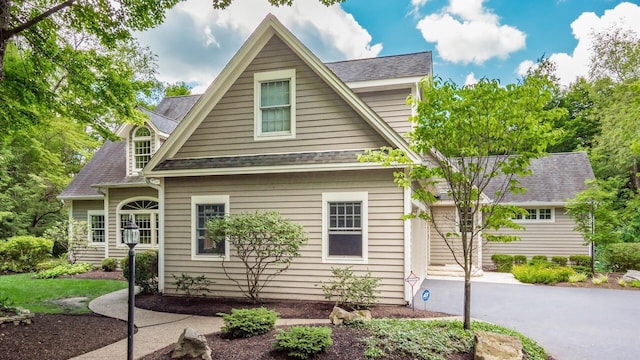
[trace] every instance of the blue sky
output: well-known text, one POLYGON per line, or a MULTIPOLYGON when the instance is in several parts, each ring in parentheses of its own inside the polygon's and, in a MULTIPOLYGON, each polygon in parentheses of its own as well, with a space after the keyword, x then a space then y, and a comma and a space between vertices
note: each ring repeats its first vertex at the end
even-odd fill
POLYGON ((140 41, 158 55, 159 79, 168 82, 184 81, 193 86, 196 93, 204 91, 267 13, 272 12, 323 61, 331 61, 408 53, 429 50, 433 51, 435 75, 461 83, 471 83, 482 77, 498 79, 504 84, 515 82, 532 63, 544 55, 556 62, 562 83, 567 85, 577 77, 586 75, 592 35, 614 25, 640 34, 640 7, 637 2, 604 0, 352 0, 327 8, 315 0, 294 0, 294 6, 277 8, 269 6, 266 0, 237 0, 226 10, 213 10, 210 0, 186 0, 169 12, 163 26, 137 35, 140 41))

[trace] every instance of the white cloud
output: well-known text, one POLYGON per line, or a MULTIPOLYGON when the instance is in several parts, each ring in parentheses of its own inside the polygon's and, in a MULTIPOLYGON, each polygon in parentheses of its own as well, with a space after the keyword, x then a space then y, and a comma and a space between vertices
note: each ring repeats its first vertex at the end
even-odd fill
POLYGON ((326 7, 318 1, 295 1, 292 6, 274 7, 269 5, 267 1, 243 0, 236 0, 225 10, 213 10, 210 0, 190 0, 180 3, 172 10, 168 12, 165 22, 157 28, 137 35, 142 45, 148 46, 158 55, 159 71, 158 79, 168 82, 183 81, 196 84, 192 91, 196 93, 204 91, 246 39, 268 13, 272 13, 323 61, 328 61, 372 57, 377 56, 382 49, 382 44, 372 44, 372 37, 355 19, 338 5, 326 7))
POLYGON ((464 85, 466 86, 475 84, 479 81, 478 80, 475 76, 475 74, 473 71, 466 76, 464 85))
POLYGON ((443 8, 440 12, 426 16, 418 23, 417 27, 426 41, 436 43, 436 49, 441 58, 450 62, 466 64, 470 63, 481 64, 490 59, 496 57, 504 59, 508 57, 510 53, 517 51, 525 47, 526 35, 515 27, 500 24, 499 17, 483 6, 484 0, 450 0, 449 6, 443 8))
POLYGON ((536 63, 530 60, 527 60, 523 61, 519 64, 517 69, 516 72, 518 75, 523 76, 527 74, 530 69, 535 69, 536 63))
POLYGON ((411 9, 410 13, 411 14, 418 16, 419 16, 419 12, 420 8, 424 6, 428 1, 429 0, 411 0, 412 11, 411 9))
MULTIPOLYGON (((632 30, 640 35, 640 6, 626 2, 618 4, 615 8, 605 11, 603 15, 599 18, 594 12, 586 12, 581 14, 571 25, 574 36, 578 42, 575 48, 571 54, 563 53, 555 53, 550 55, 549 59, 557 64, 557 74, 560 79, 561 84, 568 85, 580 76, 586 76, 588 72, 589 62, 593 40, 593 34, 615 27, 632 30)), ((522 75, 523 64, 521 63, 518 67, 517 73, 522 75)), ((524 62, 532 63, 529 59, 524 62)))

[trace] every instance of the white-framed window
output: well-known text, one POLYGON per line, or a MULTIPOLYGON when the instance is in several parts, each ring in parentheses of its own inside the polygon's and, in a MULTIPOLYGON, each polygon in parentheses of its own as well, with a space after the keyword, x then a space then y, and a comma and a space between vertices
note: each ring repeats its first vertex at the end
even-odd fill
POLYGON ((467 207, 466 209, 462 208, 459 212, 456 208, 456 219, 458 223, 458 230, 457 228, 458 233, 462 233, 465 228, 467 233, 472 233, 474 229, 473 228, 475 224, 473 216, 473 207, 467 207))
POLYGON ((133 169, 135 171, 141 171, 146 165, 150 161, 152 153, 152 134, 149 128, 145 127, 139 127, 134 130, 132 139, 133 169))
POLYGON ((295 138, 296 124, 296 76, 295 69, 273 71, 254 73, 254 140, 263 140, 289 138, 295 138))
POLYGON ((94 245, 101 245, 105 244, 105 218, 103 210, 89 210, 87 213, 87 220, 88 230, 87 228, 88 243, 94 245))
POLYGON ((524 208, 528 212, 525 215, 517 214, 514 218, 515 221, 524 222, 555 222, 555 213, 554 208, 524 208))
POLYGON ((229 214, 229 201, 230 197, 227 195, 205 195, 201 196, 191 196, 192 242, 192 260, 229 260, 229 245, 227 239, 216 239, 217 241, 208 237, 206 226, 208 220, 223 217, 229 214))
POLYGON ((159 226, 158 213, 158 203, 156 199, 143 197, 139 198, 127 199, 119 204, 117 210, 117 240, 119 245, 123 245, 122 241, 124 228, 129 222, 129 214, 133 215, 135 222, 139 229, 140 237, 138 247, 145 248, 156 247, 158 244, 158 230, 159 226))
POLYGON ((322 194, 322 261, 329 263, 350 263, 359 264, 366 263, 368 259, 368 192, 334 192, 322 194))

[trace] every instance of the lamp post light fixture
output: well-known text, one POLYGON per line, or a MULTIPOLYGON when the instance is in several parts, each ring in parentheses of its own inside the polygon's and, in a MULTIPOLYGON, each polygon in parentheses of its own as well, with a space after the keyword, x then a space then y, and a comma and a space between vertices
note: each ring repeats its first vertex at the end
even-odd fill
POLYGON ((128 257, 129 255, 128 266, 129 266, 128 273, 128 327, 127 350, 127 360, 133 360, 133 345, 134 323, 135 270, 135 246, 138 244, 140 235, 139 229, 135 222, 134 215, 130 213, 129 218, 129 223, 124 227, 122 237, 124 242, 129 248, 128 257))

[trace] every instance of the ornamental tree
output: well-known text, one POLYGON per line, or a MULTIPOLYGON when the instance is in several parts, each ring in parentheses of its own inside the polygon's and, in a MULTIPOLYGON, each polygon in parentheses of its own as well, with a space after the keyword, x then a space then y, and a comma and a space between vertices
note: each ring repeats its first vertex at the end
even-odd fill
POLYGON ((428 78, 420 82, 421 96, 411 96, 408 101, 414 107, 416 115, 409 118, 413 125, 408 137, 411 150, 425 156, 422 163, 413 163, 402 150, 387 148, 367 152, 359 159, 396 167, 395 180, 397 185, 412 188, 413 198, 423 204, 423 211, 405 215, 408 219, 418 217, 430 222, 451 252, 456 262, 464 271, 464 328, 470 329, 470 281, 473 264, 473 255, 482 241, 515 241, 518 236, 498 234, 487 230, 497 230, 501 228, 521 228, 512 219, 523 210, 500 203, 507 192, 519 193, 526 190, 519 184, 518 178, 529 174, 528 166, 531 160, 544 155, 544 151, 557 135, 550 125, 555 118, 563 115, 563 109, 546 108, 555 93, 555 86, 548 76, 538 73, 532 73, 517 84, 501 86, 497 80, 483 79, 473 85, 459 86, 450 81, 428 78), (435 206, 437 202, 451 204, 456 214, 448 215, 435 206))
POLYGON ((222 261, 222 267, 227 278, 235 283, 243 294, 255 302, 260 301, 260 291, 275 277, 288 269, 293 259, 300 255, 299 250, 308 240, 302 226, 289 220, 282 218, 277 211, 258 211, 254 213, 233 214, 222 218, 209 220, 207 224, 208 238, 216 242, 227 241, 231 246, 232 256, 238 258, 245 267, 245 279, 241 282, 228 272, 225 266, 226 261, 222 261))

